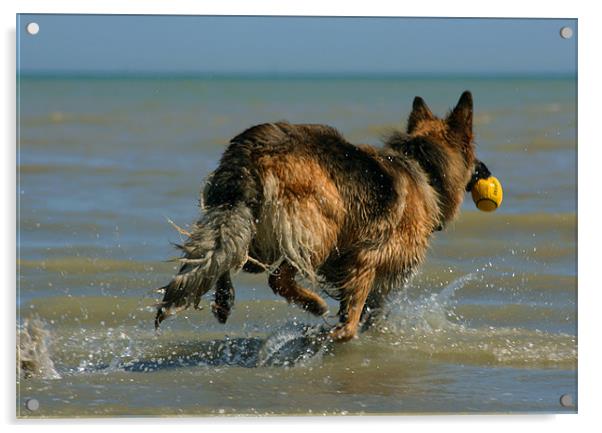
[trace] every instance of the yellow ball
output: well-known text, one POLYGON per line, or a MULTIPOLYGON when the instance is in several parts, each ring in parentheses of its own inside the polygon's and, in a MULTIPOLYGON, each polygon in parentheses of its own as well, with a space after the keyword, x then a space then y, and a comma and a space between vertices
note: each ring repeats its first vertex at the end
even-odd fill
POLYGON ((473 200, 479 210, 487 212, 495 211, 502 203, 503 196, 503 192, 501 184, 497 178, 492 176, 486 179, 479 179, 471 191, 473 200))

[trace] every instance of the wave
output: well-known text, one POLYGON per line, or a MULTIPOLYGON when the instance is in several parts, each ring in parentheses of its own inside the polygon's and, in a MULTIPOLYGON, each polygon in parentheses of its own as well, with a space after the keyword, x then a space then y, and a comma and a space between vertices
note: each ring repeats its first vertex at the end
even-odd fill
POLYGON ((451 231, 455 234, 470 235, 476 237, 483 235, 494 233, 497 231, 514 230, 519 227, 523 231, 544 232, 550 230, 568 232, 574 237, 577 226, 577 216, 575 212, 565 213, 555 213, 549 212, 510 214, 508 213, 492 213, 487 215, 487 218, 483 218, 483 212, 466 210, 462 213, 456 222, 452 224, 451 231))
POLYGON ((53 111, 47 114, 36 116, 23 116, 20 123, 24 126, 42 126, 49 125, 70 124, 99 125, 103 126, 108 125, 113 125, 121 121, 121 119, 118 115, 86 114, 72 113, 61 111, 53 111))
POLYGON ((152 272, 155 268, 155 264, 131 260, 123 260, 103 258, 81 257, 63 257, 61 258, 51 258, 40 260, 32 260, 22 259, 18 260, 18 266, 22 268, 39 270, 51 272, 86 274, 90 274, 125 271, 138 272, 152 272))

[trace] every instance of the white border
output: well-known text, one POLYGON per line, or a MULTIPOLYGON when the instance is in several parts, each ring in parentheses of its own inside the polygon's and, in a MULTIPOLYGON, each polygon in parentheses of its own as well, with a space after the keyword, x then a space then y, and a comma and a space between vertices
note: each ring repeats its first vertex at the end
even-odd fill
POLYGON ((601 76, 599 48, 602 24, 592 2, 561 1, 529 2, 522 0, 500 0, 496 2, 457 0, 431 0, 427 2, 399 2, 372 0, 364 2, 311 0, 298 0, 284 4, 277 1, 254 0, 218 1, 172 0, 168 1, 112 0, 79 2, 64 0, 5 0, 0 3, 4 37, 2 79, 4 100, 1 106, 4 136, 2 160, 4 164, 0 201, 5 205, 2 214, 3 244, 1 265, 5 283, 3 287, 5 312, 2 323, 6 328, 2 334, 7 342, 2 358, 2 419, 12 430, 18 423, 26 431, 78 431, 82 429, 104 432, 110 424, 112 429, 130 429, 138 424, 147 433, 173 429, 198 432, 200 428, 215 431, 243 430, 248 432, 324 430, 339 427, 351 431, 364 431, 371 425, 383 431, 418 428, 425 431, 499 432, 520 429, 544 429, 549 432, 593 430, 599 419, 600 367, 599 330, 601 325, 596 319, 600 314, 600 278, 596 273, 600 226, 597 172, 601 170, 597 158, 602 141, 598 128, 600 112, 599 105, 602 101, 599 80, 601 76), (539 416, 459 416, 361 417, 317 419, 300 418, 242 419, 166 419, 21 422, 15 420, 14 350, 15 336, 14 305, 15 267, 15 25, 17 12, 26 13, 210 14, 233 15, 335 15, 358 16, 550 17, 579 18, 579 303, 579 415, 539 416))

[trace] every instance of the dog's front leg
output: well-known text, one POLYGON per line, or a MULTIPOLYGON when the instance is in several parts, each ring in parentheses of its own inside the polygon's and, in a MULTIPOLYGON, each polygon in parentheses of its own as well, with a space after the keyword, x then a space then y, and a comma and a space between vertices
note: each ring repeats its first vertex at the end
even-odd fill
POLYGON ((331 330, 330 335, 334 341, 348 341, 356 336, 362 312, 368 296, 373 287, 375 274, 373 268, 358 266, 353 268, 352 274, 348 280, 344 282, 341 288, 343 295, 339 312, 341 323, 331 330))

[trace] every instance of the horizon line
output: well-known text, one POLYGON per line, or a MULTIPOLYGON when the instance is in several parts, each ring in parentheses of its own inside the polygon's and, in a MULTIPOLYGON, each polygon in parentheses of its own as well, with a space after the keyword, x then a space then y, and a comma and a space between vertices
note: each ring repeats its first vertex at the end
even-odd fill
POLYGON ((125 70, 121 71, 83 70, 17 70, 17 77, 22 78, 133 78, 150 79, 154 78, 197 79, 226 79, 230 78, 249 79, 287 79, 294 78, 303 79, 352 78, 356 79, 367 78, 415 79, 442 78, 500 79, 523 78, 577 78, 579 71, 514 71, 496 72, 492 71, 472 72, 460 72, 456 71, 440 72, 409 72, 393 71, 389 72, 367 71, 306 71, 302 72, 284 71, 240 71, 236 72, 214 71, 139 71, 125 70))

